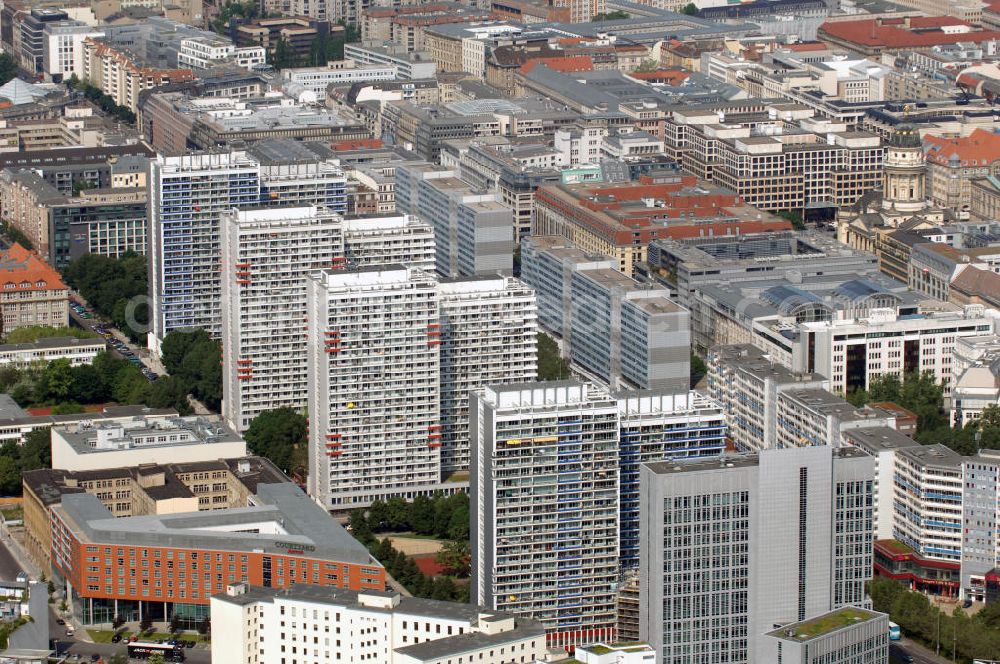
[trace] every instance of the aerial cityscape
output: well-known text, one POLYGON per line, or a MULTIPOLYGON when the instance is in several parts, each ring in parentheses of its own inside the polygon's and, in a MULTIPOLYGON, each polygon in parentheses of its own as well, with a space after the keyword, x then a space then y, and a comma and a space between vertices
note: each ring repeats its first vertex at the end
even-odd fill
POLYGON ((429 664, 1000 664, 1000 105, 1000 0, 1 0, 0 30, 0 663, 429 664))

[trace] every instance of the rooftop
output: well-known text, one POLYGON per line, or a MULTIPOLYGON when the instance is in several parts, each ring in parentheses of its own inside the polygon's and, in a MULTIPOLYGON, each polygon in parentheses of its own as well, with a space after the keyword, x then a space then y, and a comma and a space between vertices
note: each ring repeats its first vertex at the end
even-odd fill
POLYGON ((797 641, 808 641, 829 634, 833 632, 884 616, 884 614, 855 607, 847 607, 803 621, 791 624, 770 632, 770 636, 797 641))
POLYGON ((326 559, 375 565, 366 547, 353 538, 337 521, 293 484, 284 482, 279 484, 259 484, 256 488, 257 505, 249 507, 171 514, 149 515, 115 518, 96 496, 89 494, 71 494, 63 497, 61 505, 52 507, 75 533, 82 542, 161 546, 181 548, 238 551, 260 550, 284 554, 290 549, 298 549, 326 559), (249 526, 253 526, 254 532, 247 532, 249 526))

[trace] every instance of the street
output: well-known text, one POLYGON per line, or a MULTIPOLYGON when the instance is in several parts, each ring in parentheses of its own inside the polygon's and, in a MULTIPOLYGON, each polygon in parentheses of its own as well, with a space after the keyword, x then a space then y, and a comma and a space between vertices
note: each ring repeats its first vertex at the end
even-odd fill
MULTIPOLYGON (((896 656, 900 649, 911 656, 913 664, 951 664, 953 660, 948 657, 941 656, 937 656, 934 652, 911 640, 904 637, 899 641, 893 642, 890 648, 890 661, 895 662, 904 662, 905 660, 896 656)), ((946 650, 942 642, 942 654, 950 653, 950 650, 946 650)))

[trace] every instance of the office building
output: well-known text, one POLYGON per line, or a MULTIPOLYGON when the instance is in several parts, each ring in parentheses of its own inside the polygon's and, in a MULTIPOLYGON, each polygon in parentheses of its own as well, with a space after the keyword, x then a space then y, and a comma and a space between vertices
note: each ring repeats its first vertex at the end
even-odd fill
MULTIPOLYGON (((727 428, 726 417, 719 404, 695 391, 664 394, 647 391, 625 391, 612 395, 617 400, 619 415, 619 562, 621 569, 635 569, 639 563, 639 540, 640 468, 643 463, 688 459, 721 455, 726 449, 727 428)), ((619 634, 619 638, 626 639, 625 635, 619 634)))
POLYGON ((441 423, 440 418, 440 327, 437 286, 432 276, 418 269, 396 265, 324 271, 310 275, 308 283, 308 411, 310 415, 309 463, 309 494, 327 509, 343 510, 393 496, 411 497, 432 493, 440 478, 441 423))
POLYGON ((178 617, 184 627, 192 628, 209 616, 210 598, 238 582, 284 589, 298 584, 355 590, 384 590, 386 572, 367 550, 297 487, 287 482, 278 484, 258 484, 250 506, 208 511, 191 511, 115 518, 97 497, 88 493, 64 495, 60 504, 52 506, 52 560, 55 577, 65 583, 76 614, 84 624, 108 623, 116 614, 132 620, 168 621, 178 617), (90 568, 103 557, 106 564, 95 572, 90 568))
POLYGON ((434 227, 437 252, 437 272, 443 276, 470 276, 512 271, 513 242, 513 221, 511 209, 498 202, 495 194, 475 191, 452 171, 425 164, 401 164, 396 169, 396 204, 399 212, 415 215, 431 223, 434 227))
POLYGON ((539 661, 546 654, 544 632, 538 623, 508 614, 485 610, 465 604, 414 598, 379 590, 345 591, 299 585, 284 590, 256 587, 236 582, 211 599, 212 628, 214 633, 228 635, 213 642, 212 661, 216 664, 261 664, 299 655, 311 662, 353 662, 376 661, 382 664, 434 664, 459 661, 498 664, 539 661), (304 632, 287 631, 280 623, 294 621, 304 632), (309 640, 309 633, 322 634, 309 640))
POLYGON ((413 52, 404 47, 396 45, 383 45, 360 43, 345 44, 344 51, 344 57, 360 65, 391 66, 395 68, 397 78, 404 80, 427 79, 435 78, 437 70, 437 63, 425 52, 413 52))
POLYGON ((669 291, 661 287, 642 286, 620 272, 616 261, 604 256, 587 254, 561 237, 531 236, 522 242, 522 278, 536 290, 539 303, 539 321, 542 328, 562 339, 562 353, 583 371, 616 389, 621 386, 670 392, 686 392, 689 386, 690 342, 688 312, 668 297, 669 291))
POLYGON ((631 277, 647 262, 647 249, 653 240, 710 237, 791 229, 788 222, 748 206, 733 191, 711 186, 690 175, 641 175, 636 181, 602 184, 560 184, 541 186, 536 193, 533 235, 561 235, 587 252, 604 254, 618 260, 617 269, 631 277))
MULTIPOLYGON (((888 298, 883 307, 868 309, 862 318, 860 310, 841 319, 796 323, 780 317, 759 319, 753 323, 754 343, 778 362, 795 371, 813 371, 830 380, 830 390, 846 394, 856 389, 868 389, 872 377, 883 375, 895 375, 900 378, 912 372, 930 372, 937 383, 944 383, 947 397, 954 379, 952 372, 953 351, 958 338, 992 333, 995 327, 994 312, 979 305, 968 305, 959 310, 952 305, 931 302, 924 306, 916 306, 888 298)), ((885 296, 856 281, 859 299, 874 295, 885 296)))
POLYGON ((882 664, 889 660, 889 615, 856 607, 846 607, 810 619, 785 625, 768 633, 761 641, 760 655, 761 661, 777 661, 796 664, 882 664))
POLYGON ((863 604, 872 564, 872 459, 854 448, 811 447, 680 463, 671 461, 641 466, 640 547, 640 599, 646 610, 641 617, 640 638, 652 645, 664 661, 682 663, 703 661, 741 663, 765 661, 761 639, 776 626, 809 619, 843 607, 863 604))
POLYGON ((106 350, 106 342, 102 338, 46 337, 33 342, 8 344, 0 344, 0 365, 11 365, 23 367, 39 362, 46 363, 59 359, 68 360, 73 367, 91 363, 98 354, 106 350))
POLYGON ((441 280, 438 286, 440 317, 441 472, 443 480, 455 472, 466 474, 470 471, 469 448, 470 431, 469 392, 482 386, 533 382, 537 376, 537 309, 534 291, 516 278, 498 276, 492 277, 478 277, 441 280))
MULTIPOLYGON (((26 546, 29 554, 37 565, 50 577, 52 546, 50 509, 61 502, 64 496, 86 492, 95 495, 114 516, 118 517, 200 510, 215 510, 247 506, 259 483, 278 483, 289 481, 270 461, 255 456, 184 463, 120 467, 103 467, 97 470, 42 469, 23 473, 23 482, 26 546)), ((143 420, 151 427, 155 421, 164 422, 178 417, 175 411, 101 418, 96 424, 122 424, 134 418, 143 420)), ((100 418, 80 419, 73 423, 51 422, 47 424, 79 431, 100 418)))
POLYGON ((988 576, 996 574, 996 570, 1000 565, 1000 518, 997 511, 997 505, 1000 498, 1000 457, 995 450, 982 449, 976 455, 965 457, 962 462, 961 523, 961 546, 960 585, 964 598, 979 601, 988 601, 988 576))
POLYGON ((170 418, 157 416, 126 418, 107 422, 87 420, 66 426, 53 427, 51 436, 52 469, 72 472, 97 471, 107 469, 170 463, 181 455, 186 463, 206 462, 247 456, 246 442, 223 424, 199 416, 170 418))
POLYGON ((0 281, 3 285, 3 292, 0 296, 0 328, 4 334, 21 327, 41 326, 64 327, 69 323, 68 289, 55 269, 16 242, 0 254, 0 281))
POLYGON ((655 651, 648 645, 636 641, 628 642, 623 640, 622 643, 599 643, 576 647, 574 657, 582 664, 649 664, 655 661, 655 651))
POLYGON ((304 409, 308 392, 306 354, 306 279, 311 273, 333 267, 343 267, 345 259, 340 218, 329 210, 316 208, 290 207, 224 212, 221 224, 222 269, 221 280, 221 325, 223 368, 223 413, 230 426, 239 431, 245 430, 259 413, 279 408, 304 409))
POLYGON ((65 195, 34 170, 10 169, 0 173, 0 203, 5 219, 28 237, 37 251, 56 267, 62 269, 69 261, 90 253, 118 258, 127 252, 146 253, 147 203, 145 187, 84 188, 76 195, 65 195))
POLYGON ((615 588, 617 579, 618 536, 617 521, 618 408, 613 398, 589 384, 573 381, 485 387, 473 392, 471 410, 476 413, 476 424, 470 427, 473 471, 470 480, 472 561, 471 602, 542 622, 550 647, 567 647, 613 638, 616 624, 615 588))

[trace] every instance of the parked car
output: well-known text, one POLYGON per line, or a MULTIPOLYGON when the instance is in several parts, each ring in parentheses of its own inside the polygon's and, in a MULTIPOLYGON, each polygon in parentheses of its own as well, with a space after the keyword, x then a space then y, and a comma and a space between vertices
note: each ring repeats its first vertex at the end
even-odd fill
POLYGON ((56 621, 58 625, 63 626, 66 624, 65 620, 60 618, 56 621))
POLYGON ((122 635, 118 633, 117 633, 112 636, 111 641, 113 643, 118 643, 122 641, 122 635))

